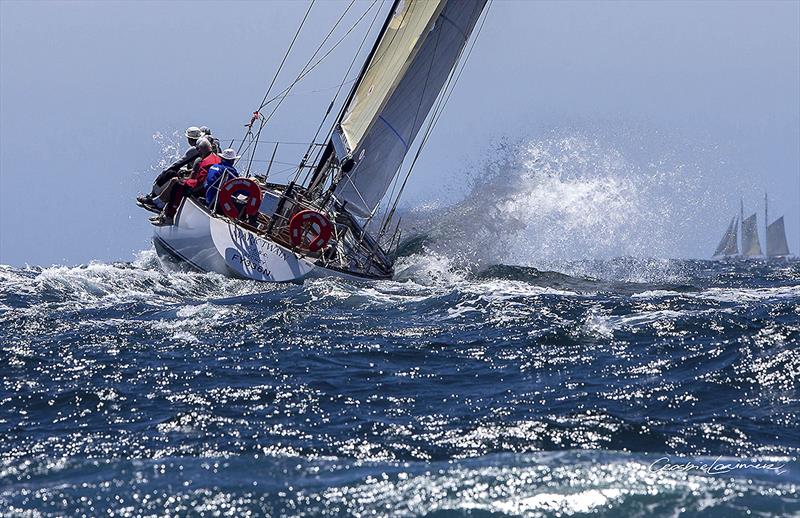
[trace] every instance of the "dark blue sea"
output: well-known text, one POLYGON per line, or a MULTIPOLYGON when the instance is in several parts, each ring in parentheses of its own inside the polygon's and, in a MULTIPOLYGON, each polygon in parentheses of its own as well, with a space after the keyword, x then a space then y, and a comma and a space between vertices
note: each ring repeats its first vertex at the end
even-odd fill
POLYGON ((363 283, 317 278, 298 285, 273 285, 228 279, 217 275, 165 270, 151 251, 130 263, 0 269, 0 373, 0 515, 9 516, 796 516, 800 515, 800 261, 723 262, 627 259, 564 262, 560 272, 498 264, 463 271, 440 265, 440 259, 417 252, 401 257, 395 281, 363 283))

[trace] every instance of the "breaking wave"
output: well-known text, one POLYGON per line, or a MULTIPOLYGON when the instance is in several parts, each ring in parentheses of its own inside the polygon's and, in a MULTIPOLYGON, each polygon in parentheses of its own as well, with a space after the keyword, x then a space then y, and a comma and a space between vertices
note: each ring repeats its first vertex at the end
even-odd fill
POLYGON ((660 278, 679 278, 681 273, 666 270, 668 261, 652 259, 697 256, 698 221, 718 221, 718 209, 708 196, 716 172, 705 173, 699 166, 679 163, 668 155, 657 161, 644 161, 628 157, 622 149, 599 139, 578 134, 554 135, 548 138, 499 143, 487 161, 472 174, 473 187, 461 202, 445 207, 409 210, 403 217, 406 238, 399 250, 400 256, 422 251, 446 256, 457 269, 480 270, 492 265, 511 264, 555 270, 577 275, 620 275, 625 279, 648 281, 660 278), (629 271, 595 271, 590 268, 593 260, 628 256, 629 271))
MULTIPOLYGON (((797 383, 800 376, 799 263, 671 261, 670 269, 683 272, 683 280, 648 282, 574 275, 522 266, 493 265, 478 271, 455 268, 447 258, 433 253, 404 256, 396 280, 366 284, 318 278, 299 285, 258 284, 214 275, 164 270, 153 252, 144 252, 134 262, 46 268, 0 267, 0 334, 4 396, 0 404, 0 421, 5 439, 0 446, 0 506, 13 514, 270 514, 413 516, 482 513, 503 516, 600 515, 666 515, 709 512, 727 516, 757 508, 779 516, 799 512, 797 383), (677 463, 771 463, 786 470, 743 469, 721 476, 695 471, 653 472, 651 464, 665 455, 677 463)), ((631 260, 609 260, 578 268, 629 272, 631 260)))
POLYGON ((714 261, 664 259, 680 240, 657 226, 675 227, 692 207, 669 200, 700 191, 677 167, 638 167, 592 140, 570 137, 506 146, 465 200, 451 207, 405 215, 408 228, 423 229, 401 246, 394 280, 369 283, 322 277, 299 284, 264 284, 172 269, 147 250, 130 262, 26 268, 0 266, 0 377, 4 391, 0 403, 0 509, 16 515, 193 515, 517 516, 737 514, 791 515, 800 512, 798 380, 800 376, 800 261, 714 261), (696 470, 656 472, 651 464, 666 455, 675 463, 741 463, 746 466, 721 476, 696 470), (759 462, 782 466, 780 471, 751 467, 759 462))

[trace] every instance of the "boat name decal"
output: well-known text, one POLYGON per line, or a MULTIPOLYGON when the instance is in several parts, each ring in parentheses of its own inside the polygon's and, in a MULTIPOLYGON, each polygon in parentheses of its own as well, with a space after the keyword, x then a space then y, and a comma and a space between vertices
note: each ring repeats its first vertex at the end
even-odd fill
POLYGON ((271 276, 271 272, 266 268, 261 265, 260 261, 256 261, 237 252, 233 252, 231 256, 231 261, 236 261, 240 263, 243 267, 246 267, 256 271, 266 276, 271 276))

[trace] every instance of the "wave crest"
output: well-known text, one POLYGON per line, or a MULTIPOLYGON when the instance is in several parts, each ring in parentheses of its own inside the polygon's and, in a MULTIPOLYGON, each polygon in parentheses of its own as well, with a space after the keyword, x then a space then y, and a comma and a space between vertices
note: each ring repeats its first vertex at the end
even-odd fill
POLYGON ((401 255, 424 248, 451 258, 461 267, 477 270, 496 264, 512 264, 557 269, 566 261, 627 256, 638 258, 686 256, 687 237, 696 235, 691 227, 706 191, 702 175, 694 169, 689 175, 687 166, 667 159, 644 163, 629 158, 619 148, 585 135, 566 135, 542 139, 500 143, 476 175, 472 189, 462 201, 445 208, 411 210, 404 218, 407 238, 400 250, 401 255))

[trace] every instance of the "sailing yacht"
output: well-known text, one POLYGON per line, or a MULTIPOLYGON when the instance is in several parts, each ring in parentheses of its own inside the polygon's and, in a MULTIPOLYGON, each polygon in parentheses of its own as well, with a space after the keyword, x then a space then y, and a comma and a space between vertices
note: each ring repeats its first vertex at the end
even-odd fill
MULTIPOLYGON (((760 257, 775 258, 786 257, 790 255, 785 232, 783 215, 766 226, 766 255, 762 251, 758 231, 757 215, 754 213, 744 219, 743 199, 740 206, 740 214, 738 218, 734 216, 730 222, 712 257, 713 259, 730 258, 755 258, 760 257), (741 253, 738 245, 738 231, 740 227, 741 233, 741 253)), ((764 199, 765 207, 765 224, 769 221, 768 214, 768 202, 766 192, 764 199)))
MULTIPOLYGON (((272 183, 263 176, 236 177, 221 186, 217 200, 209 208, 201 200, 185 197, 171 225, 154 228, 154 243, 160 256, 172 256, 200 270, 249 279, 274 282, 297 281, 309 275, 337 275, 366 279, 389 279, 393 274, 392 247, 400 243, 399 221, 393 225, 396 206, 406 181, 384 206, 387 190, 397 183, 398 174, 422 127, 428 121, 414 157, 414 163, 453 87, 458 63, 488 0, 396 0, 325 142, 309 144, 309 150, 299 162, 294 180, 285 185, 272 183)), ((248 134, 252 160, 260 131, 268 118, 259 111, 253 113, 248 134), (259 130, 253 132, 253 122, 261 119, 259 130)))

